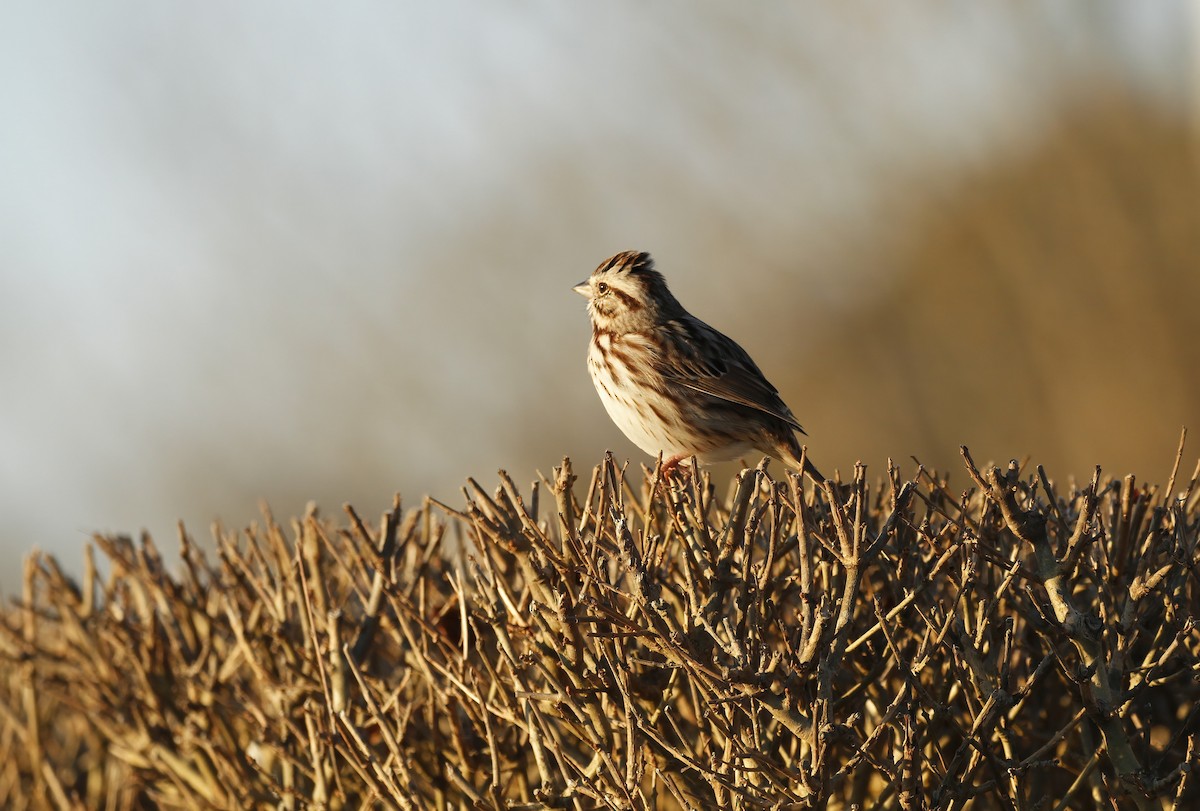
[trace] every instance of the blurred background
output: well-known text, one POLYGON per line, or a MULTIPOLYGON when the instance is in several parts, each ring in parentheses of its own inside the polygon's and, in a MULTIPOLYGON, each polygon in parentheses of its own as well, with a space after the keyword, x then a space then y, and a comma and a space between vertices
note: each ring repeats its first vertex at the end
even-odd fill
POLYGON ((571 286, 619 249, 650 250, 683 303, 748 348, 808 429, 811 456, 826 472, 862 460, 879 473, 888 457, 950 469, 965 488, 957 447, 968 443, 978 461, 1031 457, 1056 477, 1089 476, 1092 466, 1164 482, 1184 423, 1193 430, 1185 474, 1200 450, 1200 14, 1189 0, 1068 3, 759 4, 752 14, 715 2, 569 4, 541 2, 171 4, 121 0, 106 3, 8 4, 0 12, 0 549, 0 591, 18 586, 21 556, 34 545, 57 554, 75 571, 91 531, 149 532, 170 549, 179 517, 202 539, 215 518, 234 528, 255 519, 260 498, 285 518, 313 500, 334 514, 346 500, 373 518, 399 490, 411 505, 428 493, 455 504, 465 476, 490 485, 501 466, 525 483, 569 454, 584 474, 607 447, 636 462, 646 460, 607 419, 584 370, 588 320, 571 286))

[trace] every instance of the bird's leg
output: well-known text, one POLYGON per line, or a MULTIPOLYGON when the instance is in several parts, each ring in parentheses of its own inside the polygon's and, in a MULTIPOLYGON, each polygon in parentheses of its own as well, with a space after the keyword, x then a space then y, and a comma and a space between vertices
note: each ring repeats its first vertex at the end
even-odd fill
POLYGON ((662 478, 666 481, 670 481, 674 474, 686 457, 682 456, 673 456, 663 461, 661 468, 661 472, 662 478))
POLYGON ((662 468, 659 470, 662 475, 662 481, 671 481, 671 476, 682 461, 678 456, 673 456, 667 459, 662 459, 662 468))

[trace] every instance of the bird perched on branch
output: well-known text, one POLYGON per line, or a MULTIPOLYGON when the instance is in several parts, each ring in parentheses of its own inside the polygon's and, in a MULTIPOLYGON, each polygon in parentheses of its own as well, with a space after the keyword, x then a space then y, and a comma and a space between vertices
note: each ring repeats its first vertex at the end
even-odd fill
MULTIPOLYGON (((585 297, 593 329, 587 360, 590 376, 611 419, 637 447, 652 455, 662 454, 665 476, 694 456, 705 461, 730 460, 752 449, 776 458, 799 471, 802 453, 795 432, 805 433, 793 414, 745 350, 730 338, 690 314, 673 295, 647 252, 625 251, 606 260, 573 289, 585 297)), ((825 479, 806 458, 803 470, 817 483, 825 479)))

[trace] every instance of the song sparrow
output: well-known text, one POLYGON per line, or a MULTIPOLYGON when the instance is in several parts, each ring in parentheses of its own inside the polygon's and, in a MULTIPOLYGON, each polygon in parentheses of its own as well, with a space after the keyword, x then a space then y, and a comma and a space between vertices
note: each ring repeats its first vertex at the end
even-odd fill
MULTIPOLYGON (((652 456, 662 453, 664 474, 694 456, 706 461, 729 460, 752 449, 778 459, 799 470, 801 450, 794 432, 805 433, 775 388, 739 344, 688 313, 672 294, 648 253, 627 251, 607 259, 584 281, 572 288, 586 298, 593 329, 588 355, 588 370, 609 416, 633 443, 652 456)), ((824 478, 809 462, 805 471, 818 483, 824 478)))

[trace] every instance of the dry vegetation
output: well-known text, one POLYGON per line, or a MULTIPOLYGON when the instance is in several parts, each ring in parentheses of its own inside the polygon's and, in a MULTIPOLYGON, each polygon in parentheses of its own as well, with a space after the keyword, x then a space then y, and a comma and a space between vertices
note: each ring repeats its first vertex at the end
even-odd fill
POLYGON ((523 495, 505 474, 491 494, 471 480, 461 510, 430 501, 404 513, 397 504, 373 531, 350 508, 345 526, 310 513, 287 529, 271 519, 240 534, 219 532, 214 562, 183 531, 180 573, 169 574, 151 539, 95 538, 107 576, 89 561, 81 586, 68 580, 54 560, 34 555, 27 564, 23 601, 4 610, 0 643, 0 805, 6 808, 824 808, 1191 808, 1200 798, 1195 775, 1200 664, 1200 492, 1196 478, 1156 486, 1099 477, 1080 484, 1052 483, 1042 470, 977 468, 965 452, 969 488, 918 469, 909 482, 894 469, 872 484, 860 467, 848 483, 821 489, 761 468, 740 473, 722 499, 711 479, 633 482, 608 458, 582 487, 567 464, 523 495))
MULTIPOLYGON (((1098 462, 1122 472, 1162 470, 1163 449, 1173 444, 1179 426, 1200 420, 1200 343, 1196 338, 1200 296, 1200 127, 1115 89, 1066 106, 1056 126, 1025 150, 985 162, 950 185, 899 189, 906 204, 887 214, 902 218, 903 246, 873 260, 880 270, 878 296, 862 296, 844 320, 814 331, 815 313, 796 318, 786 313, 793 303, 813 300, 803 289, 773 288, 774 318, 762 319, 754 309, 747 330, 733 325, 788 400, 803 407, 802 421, 820 439, 821 457, 882 459, 915 453, 926 463, 947 469, 957 465, 955 448, 965 435, 981 459, 1030 452, 1051 471, 1085 471, 1098 462), (773 332, 763 343, 776 357, 756 348, 757 328, 773 332), (811 352, 803 364, 793 359, 804 346, 811 352), (878 392, 893 392, 901 407, 878 392)), ((820 266, 825 273, 846 273, 839 261, 820 266)))

